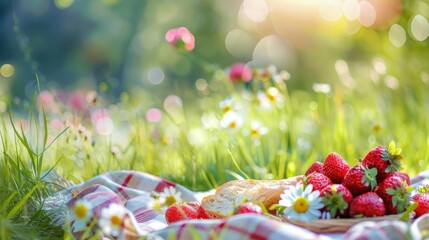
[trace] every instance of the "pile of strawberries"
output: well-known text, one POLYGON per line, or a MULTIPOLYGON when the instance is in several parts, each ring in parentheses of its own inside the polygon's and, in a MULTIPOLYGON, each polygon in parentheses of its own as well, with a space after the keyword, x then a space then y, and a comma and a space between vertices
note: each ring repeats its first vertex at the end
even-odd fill
POLYGON ((404 212, 413 201, 419 204, 414 211, 416 217, 429 212, 429 193, 418 193, 411 197, 411 193, 413 189, 410 185, 410 177, 405 173, 400 171, 402 163, 401 149, 397 148, 392 140, 388 147, 382 146, 378 146, 369 151, 363 159, 357 165, 350 167, 346 161, 338 154, 333 152, 328 154, 323 164, 319 162, 313 163, 305 174, 304 185, 313 184, 313 191, 317 190, 320 191, 320 196, 325 207, 321 210, 330 213, 331 218, 362 217, 367 217, 382 216, 390 214, 399 214, 404 212))

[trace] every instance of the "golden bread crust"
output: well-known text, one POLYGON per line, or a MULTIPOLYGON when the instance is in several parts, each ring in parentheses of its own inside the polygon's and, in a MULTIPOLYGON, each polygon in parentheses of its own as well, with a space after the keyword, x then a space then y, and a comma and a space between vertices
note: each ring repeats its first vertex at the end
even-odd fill
POLYGON ((207 196, 203 198, 201 205, 210 218, 226 218, 233 210, 235 206, 246 200, 250 202, 259 203, 263 204, 267 209, 272 205, 278 203, 280 199, 280 195, 286 190, 298 183, 302 182, 302 176, 297 176, 286 179, 278 180, 255 180, 251 179, 243 180, 235 180, 227 182, 217 188, 216 192, 212 195, 207 196))

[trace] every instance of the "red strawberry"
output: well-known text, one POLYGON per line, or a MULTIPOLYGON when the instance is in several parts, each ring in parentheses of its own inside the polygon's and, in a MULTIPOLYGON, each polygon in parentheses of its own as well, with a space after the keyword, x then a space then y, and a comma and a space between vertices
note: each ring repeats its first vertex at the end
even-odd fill
POLYGON ((418 203, 418 205, 416 209, 414 211, 416 215, 415 216, 416 218, 421 216, 424 214, 429 213, 429 193, 418 193, 413 196, 413 200, 418 203))
POLYGON ((165 218, 167 222, 167 223, 171 223, 183 220, 190 219, 197 219, 198 215, 194 208, 186 204, 174 204, 170 206, 166 210, 165 214, 165 218))
POLYGON ((323 167, 323 171, 326 176, 330 178, 333 183, 341 183, 343 180, 345 176, 350 169, 350 167, 348 164, 338 153, 333 152, 328 154, 325 160, 323 167))
POLYGON ((207 214, 203 207, 201 205, 197 210, 198 219, 210 219, 210 218, 207 214))
POLYGON ((347 217, 349 213, 349 208, 353 198, 352 194, 346 187, 341 184, 334 184, 326 187, 322 190, 320 196, 324 205, 326 210, 330 212, 332 218, 341 217, 347 217))
POLYGON ((383 200, 385 205, 387 214, 395 214, 404 212, 408 206, 411 198, 410 194, 413 188, 408 186, 407 183, 400 178, 395 176, 391 176, 383 180, 378 186, 375 191, 383 200))
POLYGON ((313 163, 308 169, 305 173, 304 175, 307 176, 312 173, 315 172, 324 174, 323 173, 323 164, 320 162, 317 161, 313 163))
POLYGON ((186 204, 193 208, 195 211, 199 208, 201 204, 199 202, 195 201, 190 201, 192 202, 187 202, 186 204))
POLYGON ((363 193, 371 191, 375 189, 377 183, 376 178, 377 173, 377 169, 375 168, 368 169, 359 164, 351 168, 345 177, 342 183, 344 186, 348 188, 355 197, 363 193))
POLYGON ((396 147, 395 142, 391 141, 388 147, 382 146, 378 146, 369 151, 362 161, 362 163, 365 167, 370 168, 376 167, 378 172, 377 177, 377 181, 380 182, 384 180, 389 172, 399 171, 401 167, 402 163, 401 162, 402 158, 399 154, 401 153, 401 149, 396 147))
POLYGON ((234 214, 252 213, 259 214, 263 214, 262 208, 259 206, 251 202, 246 202, 241 204, 235 209, 234 214))
POLYGON ((396 171, 394 172, 392 172, 388 173, 387 177, 392 176, 396 176, 400 178, 401 178, 402 181, 406 181, 408 185, 411 185, 410 179, 407 173, 396 171))
POLYGON ((209 218, 204 209, 204 208, 201 207, 200 203, 195 201, 191 201, 191 202, 186 203, 190 206, 196 211, 197 215, 197 219, 209 219, 209 218))
POLYGON ((304 178, 304 182, 305 186, 312 184, 313 186, 313 191, 317 190, 320 191, 327 186, 332 184, 331 180, 328 177, 321 173, 315 172, 314 172, 305 177, 304 178))
POLYGON ((368 192, 363 194, 356 197, 352 202, 350 208, 350 217, 365 217, 384 216, 386 213, 384 203, 383 201, 376 193, 372 192, 368 192))

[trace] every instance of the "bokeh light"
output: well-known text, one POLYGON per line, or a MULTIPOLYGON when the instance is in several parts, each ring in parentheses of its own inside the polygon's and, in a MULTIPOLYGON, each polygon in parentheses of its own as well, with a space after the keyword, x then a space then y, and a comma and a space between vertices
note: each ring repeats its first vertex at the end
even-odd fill
POLYGON ((360 11, 359 20, 362 25, 366 27, 370 27, 371 26, 375 23, 377 16, 377 15, 376 11, 374 7, 370 2, 366 1, 362 1, 359 3, 360 11))
POLYGON ((426 18, 421 15, 417 15, 415 16, 414 16, 411 22, 410 28, 412 36, 417 40, 420 41, 422 41, 426 40, 429 35, 429 24, 426 18))
POLYGON ((95 127, 97 133, 104 136, 110 135, 113 131, 114 129, 114 125, 112 119, 108 117, 103 117, 98 120, 95 127))
POLYGON ((320 1, 319 10, 320 16, 325 20, 329 22, 334 22, 340 20, 343 15, 342 7, 342 3, 341 0, 328 0, 324 1, 320 1))
POLYGON ((244 0, 242 5, 243 11, 249 19, 250 19, 255 22, 262 22, 267 18, 269 11, 269 9, 265 0, 244 0))
POLYGON ((403 27, 398 24, 394 24, 390 27, 389 32, 389 38, 393 46, 394 45, 396 47, 400 47, 404 45, 406 41, 406 32, 403 27))
POLYGON ((250 55, 253 49, 254 45, 254 41, 252 37, 247 33, 244 31, 240 29, 234 29, 228 33, 225 39, 225 46, 228 51, 232 56, 239 57, 246 57, 250 55))
POLYGON ((253 53, 253 63, 258 64, 261 66, 267 66, 273 64, 279 68, 284 69, 294 69, 296 65, 296 59, 295 52, 294 48, 283 39, 276 35, 270 35, 261 39, 256 46, 253 53))
POLYGON ((165 76, 164 72, 161 68, 157 67, 153 67, 155 68, 151 68, 148 72, 148 80, 151 84, 156 85, 157 85, 161 84, 164 80, 165 76))
POLYGON ((15 72, 15 69, 13 65, 11 64, 3 64, 0 68, 0 75, 4 77, 8 78, 13 76, 15 72))
POLYGON ((196 88, 200 91, 204 91, 208 88, 208 84, 206 80, 201 78, 199 79, 197 79, 197 81, 195 83, 196 88))
POLYGON ((156 108, 151 108, 147 110, 146 114, 146 118, 148 121, 153 123, 160 122, 162 118, 162 113, 160 109, 156 108))
POLYGON ((383 75, 387 72, 387 69, 386 64, 384 60, 380 58, 375 58, 373 61, 373 66, 375 70, 378 74, 383 75))
POLYGON ((361 12, 359 2, 355 0, 345 0, 343 4, 343 13, 346 19, 352 21, 358 18, 361 12))
POLYGON ((65 9, 69 7, 73 4, 74 0, 54 0, 55 5, 60 9, 65 9))

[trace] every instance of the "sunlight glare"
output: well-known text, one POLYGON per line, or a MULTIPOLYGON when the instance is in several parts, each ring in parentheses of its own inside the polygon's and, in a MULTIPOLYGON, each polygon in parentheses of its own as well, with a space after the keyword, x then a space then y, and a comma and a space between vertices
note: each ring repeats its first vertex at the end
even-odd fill
POLYGON ((319 13, 321 17, 325 20, 329 22, 334 22, 340 20, 343 14, 342 9, 342 4, 341 0, 328 0, 324 1, 321 1, 321 3, 319 6, 319 13))
POLYGON ((346 18, 351 21, 352 21, 358 18, 360 14, 360 7, 359 3, 355 0, 345 0, 343 4, 343 13, 345 17, 346 18))

